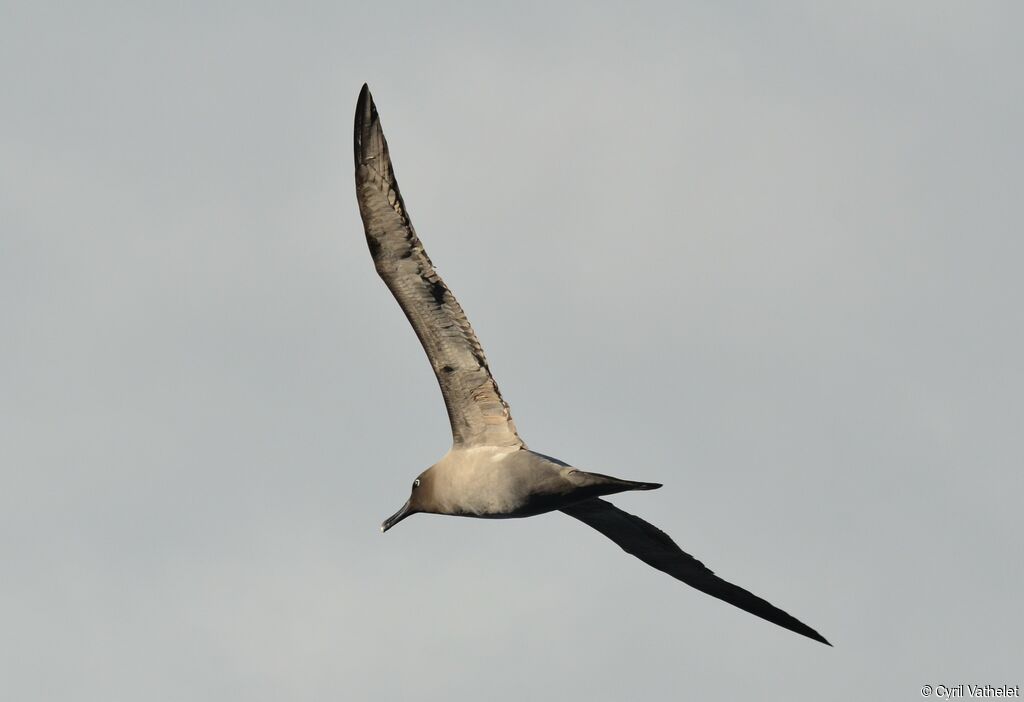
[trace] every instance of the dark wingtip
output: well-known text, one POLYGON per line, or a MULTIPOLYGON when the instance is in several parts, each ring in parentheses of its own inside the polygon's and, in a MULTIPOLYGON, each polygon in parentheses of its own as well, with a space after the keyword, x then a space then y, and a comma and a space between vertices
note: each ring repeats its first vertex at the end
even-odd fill
POLYGON ((793 621, 800 626, 789 626, 783 624, 784 627, 789 629, 806 637, 831 647, 834 647, 826 638, 813 629, 794 618, 793 621))
POLYGON ((363 159, 363 142, 369 135, 370 128, 376 115, 376 108, 367 83, 364 83, 360 91, 356 106, 354 124, 354 164, 358 168, 363 159))
POLYGON ((634 489, 641 490, 652 490, 661 488, 664 484, 656 483, 641 483, 634 489))
POLYGON ((356 124, 357 128, 364 126, 368 120, 367 118, 371 117, 375 108, 372 95, 369 89, 368 84, 364 83, 361 89, 357 100, 356 113, 356 124))

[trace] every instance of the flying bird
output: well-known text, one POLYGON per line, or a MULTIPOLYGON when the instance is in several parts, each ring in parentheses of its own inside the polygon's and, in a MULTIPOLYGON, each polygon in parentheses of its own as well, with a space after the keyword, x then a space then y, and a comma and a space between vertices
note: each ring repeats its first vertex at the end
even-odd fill
POLYGON ((658 483, 635 481, 580 470, 562 461, 528 449, 517 432, 509 408, 493 378, 482 347, 458 301, 436 271, 414 229, 398 185, 379 117, 368 87, 364 83, 357 102, 354 127, 354 155, 357 198, 369 248, 376 270, 406 315, 425 351, 439 383, 451 425, 453 444, 448 453, 414 479, 408 501, 380 527, 385 532, 414 513, 425 513, 481 518, 521 518, 557 510, 592 527, 641 561, 703 592, 789 630, 831 646, 818 632, 756 595, 722 579, 682 549, 662 530, 600 498, 619 492, 660 488, 658 483))

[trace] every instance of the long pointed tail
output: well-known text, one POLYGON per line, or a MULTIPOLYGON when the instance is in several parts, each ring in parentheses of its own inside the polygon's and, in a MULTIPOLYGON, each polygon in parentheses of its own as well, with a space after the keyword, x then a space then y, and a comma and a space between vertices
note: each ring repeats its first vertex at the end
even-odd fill
POLYGON ((568 477, 574 482, 589 496, 595 496, 613 494, 626 491, 641 490, 653 490, 663 486, 659 483, 624 480, 612 476, 575 470, 568 477))

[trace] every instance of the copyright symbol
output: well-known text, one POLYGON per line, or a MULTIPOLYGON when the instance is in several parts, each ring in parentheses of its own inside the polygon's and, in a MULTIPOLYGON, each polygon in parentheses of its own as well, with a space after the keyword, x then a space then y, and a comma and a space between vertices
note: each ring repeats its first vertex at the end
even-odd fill
POLYGON ((921 695, 924 697, 929 697, 933 691, 933 686, 926 684, 921 689, 921 695))

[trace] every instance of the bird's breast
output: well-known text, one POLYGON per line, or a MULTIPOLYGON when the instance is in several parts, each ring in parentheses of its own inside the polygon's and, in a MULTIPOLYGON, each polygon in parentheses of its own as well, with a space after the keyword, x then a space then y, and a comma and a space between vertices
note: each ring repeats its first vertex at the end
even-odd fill
POLYGON ((557 494, 563 490, 566 483, 560 474, 565 470, 561 466, 539 461, 526 451, 502 452, 476 450, 476 453, 467 452, 444 465, 439 478, 440 500, 444 505, 447 514, 485 518, 510 518, 530 516, 558 508, 557 494))

